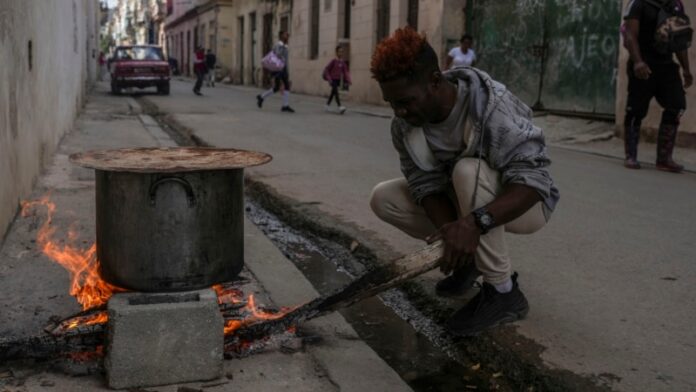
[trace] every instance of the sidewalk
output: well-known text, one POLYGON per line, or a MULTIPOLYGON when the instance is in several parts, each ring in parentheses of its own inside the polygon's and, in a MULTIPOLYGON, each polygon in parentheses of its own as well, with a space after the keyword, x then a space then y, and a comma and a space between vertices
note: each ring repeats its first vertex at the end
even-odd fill
MULTIPOLYGON (((268 351, 245 358, 225 361, 223 385, 205 387, 205 391, 264 391, 281 390, 304 391, 411 391, 399 376, 361 340, 340 314, 335 313, 301 325, 301 330, 320 338, 318 343, 290 351, 268 351)), ((81 245, 87 248, 94 240, 94 171, 71 165, 67 160, 70 153, 91 149, 131 147, 170 146, 175 145, 150 116, 142 114, 139 105, 130 97, 115 97, 108 94, 105 84, 101 84, 91 95, 74 131, 64 138, 51 164, 40 178, 31 198, 36 199, 48 193, 57 206, 53 225, 63 237, 71 227, 75 229, 81 245)), ((36 246, 37 223, 34 219, 18 217, 13 224, 0 251, 0 336, 7 337, 31 336, 40 332, 51 316, 64 317, 79 311, 80 307, 68 293, 70 280, 64 269, 47 258, 36 246)), ((249 278, 256 294, 266 306, 294 306, 316 297, 317 293, 296 267, 253 225, 246 220, 245 229, 246 270, 242 274, 249 278)), ((58 391, 106 391, 102 375, 93 375, 77 378, 51 370, 45 365, 26 366, 18 363, 0 364, 0 390, 16 392, 53 390, 58 391)), ((176 392, 181 385, 146 389, 151 391, 176 392)), ((190 383, 186 387, 201 388, 204 383, 190 383)))

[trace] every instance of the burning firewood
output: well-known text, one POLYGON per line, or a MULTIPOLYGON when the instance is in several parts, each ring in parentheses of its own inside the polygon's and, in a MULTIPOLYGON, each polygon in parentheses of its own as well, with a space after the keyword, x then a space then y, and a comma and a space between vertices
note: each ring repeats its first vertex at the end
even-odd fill
MULTIPOLYGON (((329 295, 320 297, 294 309, 277 312, 263 309, 255 305, 253 295, 244 300, 242 292, 236 288, 217 285, 213 287, 219 295, 221 311, 233 317, 226 318, 225 350, 230 356, 239 355, 259 349, 266 340, 274 336, 280 336, 294 333, 295 326, 300 323, 346 307, 387 290, 439 266, 442 253, 442 244, 438 242, 413 253, 371 270, 343 288, 329 295)), ((81 351, 93 351, 104 343, 105 319, 100 320, 107 315, 102 309, 93 309, 78 314, 62 321, 49 334, 19 339, 0 339, 0 360, 24 358, 48 358, 62 353, 81 351)))
POLYGON ((355 303, 383 292, 417 276, 432 270, 439 266, 442 254, 442 241, 429 245, 416 252, 398 259, 369 271, 343 288, 338 290, 331 294, 317 298, 276 319, 262 321, 244 326, 233 334, 226 337, 226 343, 231 345, 235 342, 252 341, 268 336, 286 331, 293 326, 301 322, 312 319, 351 305, 355 303))

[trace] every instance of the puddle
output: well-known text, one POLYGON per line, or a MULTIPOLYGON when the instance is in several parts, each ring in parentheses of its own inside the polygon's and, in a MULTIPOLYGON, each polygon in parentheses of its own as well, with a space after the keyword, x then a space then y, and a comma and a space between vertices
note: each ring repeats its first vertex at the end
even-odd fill
MULTIPOLYGON (((435 391, 488 390, 494 388, 488 376, 462 364, 467 362, 453 346, 453 342, 443 335, 442 329, 409 304, 401 290, 393 289, 377 297, 372 297, 340 311, 362 339, 406 381, 413 390, 418 392, 435 391)), ((251 201, 247 201, 247 217, 262 230, 267 237, 302 271, 305 276, 322 295, 346 285, 357 275, 363 273, 362 266, 352 259, 350 251, 332 242, 304 235, 286 226, 273 215, 251 201)))

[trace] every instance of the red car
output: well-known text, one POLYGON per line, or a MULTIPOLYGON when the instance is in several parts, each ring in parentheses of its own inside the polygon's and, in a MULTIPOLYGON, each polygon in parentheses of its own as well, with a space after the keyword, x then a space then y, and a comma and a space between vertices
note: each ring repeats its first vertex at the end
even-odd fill
POLYGON ((121 46, 117 47, 112 58, 110 69, 111 69, 111 90, 113 94, 119 94, 123 88, 134 87, 140 88, 155 87, 160 94, 168 95, 170 91, 170 67, 164 56, 160 47, 156 46, 143 45, 141 46, 121 46))

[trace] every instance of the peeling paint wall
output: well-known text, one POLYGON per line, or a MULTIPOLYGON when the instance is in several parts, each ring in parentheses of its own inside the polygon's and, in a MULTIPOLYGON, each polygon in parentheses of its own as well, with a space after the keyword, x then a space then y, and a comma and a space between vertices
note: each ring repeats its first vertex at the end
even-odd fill
POLYGON ((0 9, 0 99, 0 241, 17 210, 20 201, 28 196, 37 177, 45 164, 52 156, 61 137, 72 128, 76 116, 83 104, 88 86, 93 82, 96 74, 96 56, 98 52, 99 5, 97 0, 3 0, 0 9))
MULTIPOLYGON (((692 86, 690 89, 686 90, 687 102, 687 108, 685 113, 681 120, 680 132, 677 140, 677 144, 685 146, 692 146, 696 145, 696 87, 692 86)), ((619 65, 617 89, 616 114, 617 134, 622 136, 626 104, 628 83, 627 73, 627 62, 629 58, 628 51, 621 46, 619 58, 619 65)), ((653 138, 659 125, 662 113, 661 107, 653 99, 648 115, 643 121, 642 125, 643 131, 653 138)), ((684 2, 686 12, 692 19, 692 25, 696 19, 696 1, 686 0, 684 2)), ((696 47, 692 46, 689 53, 692 74, 696 72, 696 47)), ((629 1, 624 0, 624 9, 629 1)))

